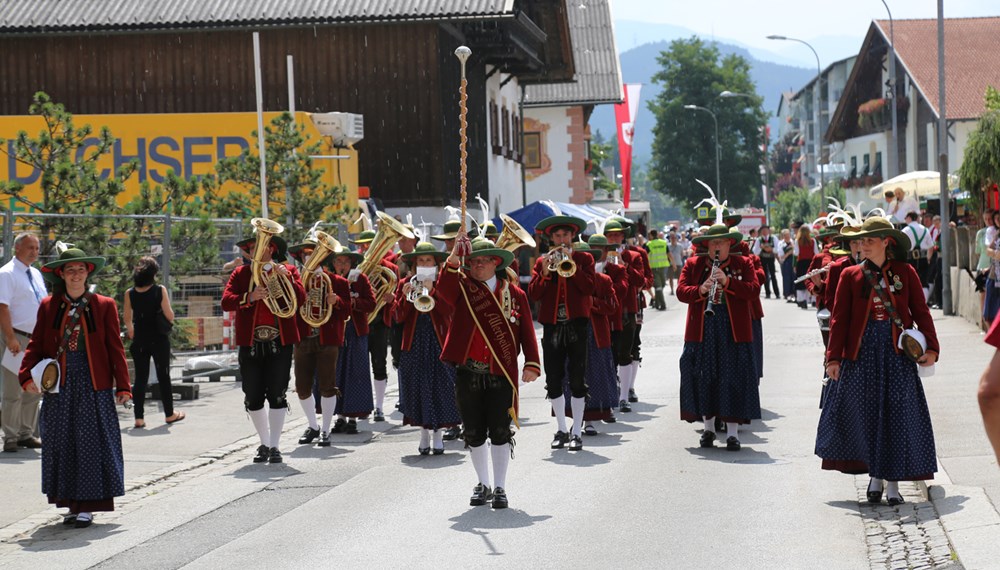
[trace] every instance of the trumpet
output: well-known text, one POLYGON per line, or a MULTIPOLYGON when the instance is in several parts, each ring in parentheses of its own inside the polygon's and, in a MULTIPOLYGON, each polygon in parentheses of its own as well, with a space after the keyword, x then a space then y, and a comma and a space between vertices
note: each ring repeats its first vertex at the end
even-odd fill
POLYGON ((801 283, 810 279, 814 276, 820 275, 825 273, 829 271, 832 262, 831 262, 818 269, 808 272, 800 277, 794 280, 795 284, 801 283))
POLYGON ((284 227, 278 223, 265 218, 253 218, 250 223, 257 235, 255 247, 251 261, 251 274, 254 287, 266 287, 268 295, 262 299, 268 309, 276 316, 280 318, 288 318, 294 315, 298 304, 291 278, 277 271, 273 262, 262 262, 263 252, 269 248, 271 239, 274 235, 282 234, 284 227))
POLYGON ((406 296, 406 300, 414 305, 414 307, 418 312, 425 313, 431 312, 434 308, 436 303, 434 299, 430 294, 427 287, 423 286, 422 282, 416 274, 410 279, 411 291, 406 296))
POLYGON ((560 246, 547 254, 548 260, 548 268, 550 272, 556 272, 560 277, 569 278, 573 276, 576 272, 577 267, 575 262, 567 251, 566 246, 560 246))
POLYGON ((317 230, 314 234, 316 242, 316 247, 303 267, 303 276, 306 293, 306 302, 298 309, 301 317, 310 327, 317 328, 328 322, 332 314, 333 306, 326 302, 327 296, 332 290, 332 283, 328 275, 319 267, 323 260, 331 254, 340 252, 342 248, 339 242, 327 233, 317 230))

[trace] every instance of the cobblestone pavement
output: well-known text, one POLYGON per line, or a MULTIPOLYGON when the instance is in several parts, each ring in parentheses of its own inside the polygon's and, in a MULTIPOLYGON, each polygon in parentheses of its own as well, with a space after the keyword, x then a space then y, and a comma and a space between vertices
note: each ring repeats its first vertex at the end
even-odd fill
POLYGON ((920 486, 914 482, 900 482, 899 487, 905 503, 892 508, 883 502, 878 505, 868 504, 866 495, 869 478, 865 476, 857 476, 856 483, 861 515, 864 522, 870 567, 874 570, 926 570, 937 569, 958 570, 962 568, 953 552, 934 506, 926 497, 920 486))

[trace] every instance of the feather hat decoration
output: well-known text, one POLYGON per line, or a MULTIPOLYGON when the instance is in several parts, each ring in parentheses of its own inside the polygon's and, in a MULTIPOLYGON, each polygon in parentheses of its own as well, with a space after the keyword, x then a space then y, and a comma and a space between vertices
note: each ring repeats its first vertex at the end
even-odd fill
POLYGON ((75 244, 63 242, 58 240, 54 245, 54 250, 57 256, 62 254, 64 252, 69 249, 76 248, 75 244))
POLYGON ((480 225, 484 228, 490 220, 489 215, 489 206, 487 201, 481 197, 481 195, 477 193, 476 198, 480 205, 482 214, 482 221, 480 225))
POLYGON ((545 205, 549 207, 552 211, 552 216, 561 216, 563 215, 561 210, 554 201, 550 200, 541 200, 540 202, 545 205))
POLYGON ((728 201, 721 202, 720 204, 712 188, 708 184, 696 178, 695 181, 705 188, 709 193, 711 197, 703 199, 703 200, 694 206, 696 210, 701 204, 707 204, 715 209, 715 224, 724 224, 724 211, 727 209, 728 201))
POLYGON ((604 228, 607 222, 607 219, 593 218, 588 221, 593 224, 595 228, 595 235, 604 235, 604 228))
POLYGON ((318 220, 307 232, 304 239, 306 241, 311 241, 315 242, 317 241, 316 237, 316 233, 319 229, 322 222, 318 220))
POLYGON ((353 224, 362 223, 362 231, 373 231, 372 220, 366 212, 361 212, 359 218, 353 224))
POLYGON ((460 208, 452 206, 444 206, 444 208, 448 214, 448 218, 447 221, 460 221, 460 212, 461 212, 460 208))
POLYGON ((429 235, 428 230, 429 227, 433 226, 433 224, 426 222, 421 215, 420 222, 420 228, 414 231, 419 233, 418 237, 418 241, 426 241, 429 235))

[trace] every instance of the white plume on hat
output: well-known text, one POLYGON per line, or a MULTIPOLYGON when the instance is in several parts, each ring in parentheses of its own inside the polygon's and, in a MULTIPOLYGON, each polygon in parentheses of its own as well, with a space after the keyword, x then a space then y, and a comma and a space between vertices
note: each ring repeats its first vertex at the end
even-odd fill
POLYGON ((446 205, 444 208, 448 215, 446 222, 455 221, 460 221, 460 208, 455 207, 446 205))
POLYGON ((724 224, 724 211, 727 207, 729 201, 725 201, 720 204, 712 188, 708 184, 696 178, 695 181, 704 187, 709 192, 710 197, 704 199, 695 205, 696 210, 701 204, 706 203, 715 208, 715 224, 724 224))
POLYGON ((604 228, 608 220, 608 219, 593 218, 588 221, 593 224, 595 228, 595 235, 604 235, 604 228))
POLYGON ((362 223, 362 231, 372 231, 373 229, 371 218, 369 216, 366 212, 361 212, 359 217, 354 223, 362 223))
POLYGON ((311 241, 318 241, 316 237, 316 233, 319 229, 319 228, 322 223, 321 221, 317 221, 307 232, 305 236, 304 240, 311 241))
POLYGON ((60 255, 67 250, 76 247, 75 244, 63 242, 58 240, 54 245, 54 249, 57 255, 60 255))
POLYGON ((476 198, 480 205, 482 213, 482 222, 479 226, 485 228, 490 221, 489 214, 489 206, 486 200, 482 198, 480 194, 477 193, 476 198))

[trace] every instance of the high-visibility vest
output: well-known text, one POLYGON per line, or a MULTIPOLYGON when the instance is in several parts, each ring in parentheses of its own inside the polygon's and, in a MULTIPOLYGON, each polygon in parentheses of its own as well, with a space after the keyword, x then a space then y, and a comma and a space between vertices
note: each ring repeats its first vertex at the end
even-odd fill
POLYGON ((649 262, 651 268, 661 268, 670 266, 670 261, 668 251, 668 242, 660 238, 647 242, 647 246, 649 250, 649 262))

